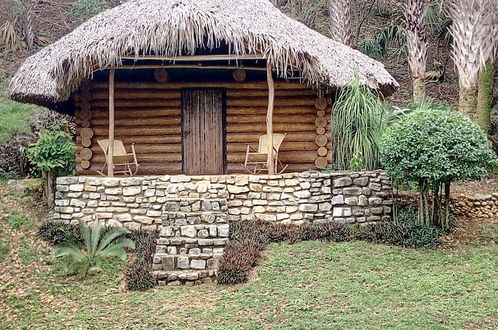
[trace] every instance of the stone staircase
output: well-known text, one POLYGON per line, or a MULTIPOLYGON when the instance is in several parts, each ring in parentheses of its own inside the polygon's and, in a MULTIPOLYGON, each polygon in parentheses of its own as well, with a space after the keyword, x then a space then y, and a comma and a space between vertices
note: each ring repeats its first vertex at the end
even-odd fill
POLYGON ((202 197, 181 196, 167 197, 162 216, 162 225, 153 260, 153 273, 159 285, 191 285, 209 282, 215 280, 218 267, 218 262, 228 242, 229 231, 227 199, 218 197, 224 195, 217 192, 215 197, 206 194, 202 197))

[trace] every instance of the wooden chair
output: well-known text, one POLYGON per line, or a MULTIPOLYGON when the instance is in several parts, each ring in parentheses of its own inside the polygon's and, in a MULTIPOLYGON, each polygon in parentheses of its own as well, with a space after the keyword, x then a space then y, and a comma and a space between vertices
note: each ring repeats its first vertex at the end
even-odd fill
MULTIPOLYGON (((254 174, 258 174, 264 171, 268 171, 268 135, 263 135, 259 137, 259 142, 257 150, 253 147, 249 145, 247 147, 245 161, 242 166, 250 173, 254 174)), ((283 165, 278 156, 280 147, 286 135, 287 134, 273 134, 274 163, 274 172, 279 174, 287 169, 288 165, 283 165), (280 165, 280 171, 277 169, 280 165)))
MULTIPOLYGON (((135 175, 139 167, 135 150, 134 144, 131 145, 132 153, 127 153, 122 141, 120 140, 114 140, 113 160, 114 168, 114 174, 122 174, 131 176, 135 175)), ((107 164, 107 155, 109 147, 109 139, 103 139, 97 141, 99 145, 102 149, 104 153, 105 157, 105 162, 103 166, 101 171, 97 171, 102 175, 108 175, 105 171, 107 164)))

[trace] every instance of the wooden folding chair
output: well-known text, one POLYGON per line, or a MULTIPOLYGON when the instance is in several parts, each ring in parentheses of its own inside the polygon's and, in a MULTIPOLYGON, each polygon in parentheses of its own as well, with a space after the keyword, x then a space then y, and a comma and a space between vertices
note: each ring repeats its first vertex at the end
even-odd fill
MULTIPOLYGON (((132 153, 127 153, 122 141, 120 140, 114 140, 113 160, 114 170, 114 174, 122 174, 131 176, 135 175, 138 170, 139 166, 135 150, 134 144, 131 145, 132 153)), ((107 158, 109 146, 109 139, 103 139, 97 141, 99 145, 102 149, 104 153, 105 157, 105 162, 103 166, 101 171, 98 171, 99 174, 106 176, 107 174, 105 170, 107 166, 107 158)))
MULTIPOLYGON (((253 147, 249 145, 247 147, 245 161, 242 166, 250 173, 254 174, 258 174, 264 171, 268 171, 268 135, 263 135, 259 137, 259 142, 257 150, 253 147)), ((278 156, 280 147, 286 135, 286 134, 277 134, 273 134, 274 172, 279 174, 283 172, 287 169, 288 165, 283 165, 278 156), (280 165, 280 172, 278 169, 280 165)))

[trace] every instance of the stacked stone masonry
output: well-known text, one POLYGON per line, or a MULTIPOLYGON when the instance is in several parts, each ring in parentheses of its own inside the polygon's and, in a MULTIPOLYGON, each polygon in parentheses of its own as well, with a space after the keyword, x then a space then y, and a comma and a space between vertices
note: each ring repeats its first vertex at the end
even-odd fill
POLYGON ((219 261, 229 240, 229 222, 243 220, 259 220, 295 224, 329 222, 362 224, 390 220, 392 211, 391 183, 382 171, 351 173, 330 173, 308 172, 291 174, 254 176, 250 175, 216 176, 164 176, 121 178, 87 177, 63 177, 57 179, 54 219, 62 221, 75 221, 79 218, 91 223, 95 217, 105 220, 106 225, 125 226, 134 230, 159 230, 160 235, 153 258, 153 274, 159 285, 190 285, 209 282, 215 279, 219 261))
POLYGON ((188 190, 182 192, 176 197, 168 197, 164 207, 164 212, 162 218, 162 225, 156 247, 156 252, 153 259, 153 273, 159 285, 177 285, 184 284, 189 285, 209 282, 215 278, 218 267, 218 261, 228 243, 229 227, 227 216, 227 207, 226 190, 218 185, 199 186, 190 184, 188 190), (198 196, 200 191, 205 191, 198 196))
POLYGON ((460 195, 452 196, 451 201, 451 210, 453 214, 458 215, 471 217, 484 218, 490 218, 498 216, 498 192, 490 194, 477 194, 472 196, 460 195))
POLYGON ((330 173, 308 172, 277 175, 185 176, 154 176, 114 178, 96 177, 62 177, 57 179, 55 208, 53 217, 57 220, 74 221, 79 218, 90 223, 95 215, 105 221, 107 225, 123 225, 131 229, 155 230, 161 227, 165 211, 164 207, 169 198, 187 197, 192 198, 202 198, 208 190, 219 198, 218 193, 227 199, 226 211, 228 221, 261 219, 267 221, 298 224, 315 222, 368 223, 390 219, 392 212, 391 182, 381 170, 370 172, 354 172, 330 173))

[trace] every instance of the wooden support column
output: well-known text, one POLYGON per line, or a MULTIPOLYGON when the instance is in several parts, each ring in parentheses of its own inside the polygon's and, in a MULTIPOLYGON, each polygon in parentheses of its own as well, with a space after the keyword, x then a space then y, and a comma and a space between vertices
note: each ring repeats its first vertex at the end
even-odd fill
POLYGON ((275 165, 273 147, 273 113, 274 103, 275 87, 273 78, 272 73, 271 64, 267 61, 267 78, 269 95, 268 102, 268 107, 266 120, 268 141, 268 156, 267 160, 268 168, 268 174, 272 175, 275 174, 275 165))
POLYGON ((109 177, 114 177, 114 166, 113 162, 114 146, 114 125, 115 121, 114 116, 114 103, 115 69, 111 68, 109 72, 109 124, 108 135, 109 145, 107 153, 107 161, 108 169, 107 173, 109 177))

